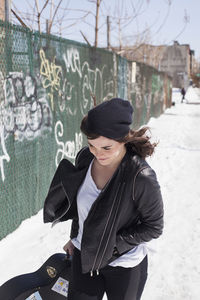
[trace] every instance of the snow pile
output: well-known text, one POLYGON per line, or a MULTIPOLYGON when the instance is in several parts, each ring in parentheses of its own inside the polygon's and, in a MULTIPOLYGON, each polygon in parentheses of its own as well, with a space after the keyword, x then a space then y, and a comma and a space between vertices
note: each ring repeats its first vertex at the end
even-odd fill
POLYGON ((186 92, 186 93, 185 97, 187 102, 190 103, 199 103, 200 105, 200 89, 198 88, 194 88, 191 86, 189 86, 186 92))
MULTIPOLYGON (((160 183, 164 201, 165 209, 165 227, 163 235, 157 241, 157 253, 149 257, 149 277, 143 295, 142 300, 200 300, 200 253, 199 249, 200 243, 200 190, 199 186, 200 170, 200 132, 199 128, 200 118, 200 105, 192 105, 176 103, 176 105, 166 111, 163 115, 156 119, 152 118, 148 124, 152 129, 153 139, 159 142, 155 155, 147 161, 155 169, 160 183)), ((19 228, 0 242, 0 264, 1 268, 0 285, 4 282, 12 277, 23 273, 35 271, 52 254, 58 252, 63 252, 62 247, 68 241, 69 235, 70 221, 60 224, 52 228, 50 224, 43 224, 42 219, 42 210, 37 215, 23 222, 19 228)), ((189 94, 192 95, 193 91, 189 94)))
POLYGON ((172 91, 172 102, 177 103, 181 103, 182 96, 179 88, 173 88, 172 91))
POLYGON ((194 88, 194 90, 199 98, 200 101, 200 88, 194 88))

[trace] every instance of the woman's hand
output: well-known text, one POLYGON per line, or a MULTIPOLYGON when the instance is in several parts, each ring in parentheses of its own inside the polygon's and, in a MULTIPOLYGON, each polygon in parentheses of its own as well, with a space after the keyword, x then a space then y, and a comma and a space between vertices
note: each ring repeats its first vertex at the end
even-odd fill
POLYGON ((71 241, 70 239, 64 246, 63 248, 65 252, 69 254, 71 257, 73 254, 74 250, 74 246, 72 242, 71 241))

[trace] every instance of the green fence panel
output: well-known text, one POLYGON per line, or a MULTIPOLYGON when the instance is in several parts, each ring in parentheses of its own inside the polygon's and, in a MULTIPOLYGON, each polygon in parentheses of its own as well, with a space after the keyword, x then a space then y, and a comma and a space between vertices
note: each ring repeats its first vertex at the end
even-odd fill
POLYGON ((135 111, 133 121, 133 127, 137 128, 144 124, 146 124, 151 117, 157 117, 163 112, 165 108, 171 106, 171 92, 167 86, 171 83, 171 79, 165 74, 147 65, 141 63, 129 61, 129 68, 128 75, 129 73, 128 88, 128 97, 130 101, 131 101, 135 111))
POLYGON ((128 84, 128 61, 124 58, 120 56, 118 56, 117 59, 117 71, 118 85, 118 89, 117 87, 118 92, 117 96, 120 98, 124 99, 128 99, 128 90, 127 92, 128 84))
POLYGON ((53 36, 31 31, 22 27, 0 22, 0 122, 0 239, 17 228, 23 220, 35 214, 41 209, 56 167, 63 158, 67 158, 73 162, 78 151, 86 144, 86 140, 80 131, 80 123, 83 117, 93 106, 113 97, 120 97, 130 100, 135 108, 134 126, 137 127, 146 122, 152 116, 158 116, 166 106, 170 106, 170 79, 163 75, 144 65, 131 62, 111 52, 101 49, 90 47, 83 44, 53 36), (163 87, 165 77, 165 89, 163 87))

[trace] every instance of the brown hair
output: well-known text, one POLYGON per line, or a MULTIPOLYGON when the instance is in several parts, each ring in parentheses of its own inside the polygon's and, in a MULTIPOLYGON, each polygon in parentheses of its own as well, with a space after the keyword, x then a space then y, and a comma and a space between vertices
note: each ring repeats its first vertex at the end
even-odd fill
MULTIPOLYGON (((127 136, 115 140, 120 143, 125 143, 126 146, 128 150, 130 150, 134 152, 144 159, 149 156, 151 156, 154 152, 155 148, 157 145, 157 143, 151 143, 150 141, 151 135, 147 134, 148 131, 150 134, 150 128, 146 126, 143 127, 137 130, 130 130, 127 136)), ((92 132, 88 132, 86 124, 87 122, 87 116, 85 116, 82 121, 81 124, 80 128, 82 132, 86 135, 88 139, 95 139, 99 137, 101 135, 92 132)))

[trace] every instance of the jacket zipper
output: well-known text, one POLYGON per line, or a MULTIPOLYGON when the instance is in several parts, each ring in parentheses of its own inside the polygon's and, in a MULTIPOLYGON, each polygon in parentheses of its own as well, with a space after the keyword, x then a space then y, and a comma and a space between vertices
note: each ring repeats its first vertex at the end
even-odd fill
POLYGON ((125 184, 125 182, 123 182, 122 187, 122 189, 120 197, 115 213, 112 225, 107 239, 106 244, 104 248, 104 250, 101 257, 97 270, 96 271, 98 276, 99 272, 100 266, 102 262, 104 255, 108 245, 109 240, 114 224, 117 214, 118 210, 121 200, 121 199, 123 192, 125 184))
MULTIPOLYGON (((105 234, 106 229, 108 225, 110 218, 116 199, 120 184, 119 184, 115 198, 115 199, 112 206, 111 211, 109 215, 109 217, 107 221, 106 226, 103 233, 99 246, 97 252, 93 265, 91 272, 90 270, 90 275, 93 276, 94 268, 97 259, 98 253, 99 255, 100 248, 103 238, 105 234)), ((102 254, 98 267, 96 271, 96 274, 99 275, 99 269, 103 259, 103 257, 105 253, 109 240, 110 235, 113 227, 114 225, 114 220, 113 222, 112 227, 111 227, 106 244, 104 248, 103 254, 102 254)), ((147 166, 140 168, 137 172, 134 178, 133 185, 133 200, 135 200, 134 195, 135 187, 135 183, 137 175, 144 169, 148 167, 145 167, 147 166)), ((114 219, 115 220, 117 212, 118 209, 117 208, 114 219)), ((120 196, 119 204, 120 204, 121 198, 120 196)), ((123 182, 123 187, 125 184, 125 182, 123 182)), ((123 192, 123 189, 122 190, 123 192)), ((122 193, 121 194, 122 196, 122 193)))
MULTIPOLYGON (((94 269, 97 259, 100 249, 105 233, 110 219, 114 206, 115 202, 116 202, 117 194, 119 190, 120 186, 120 183, 118 186, 117 192, 116 192, 114 200, 109 214, 108 219, 105 226, 104 231, 101 238, 98 249, 97 250, 97 251, 94 261, 92 268, 90 272, 91 278, 93 275, 94 269)), ((98 276, 99 274, 99 270, 97 268, 96 272, 98 276)))
POLYGON ((67 196, 66 190, 65 190, 63 185, 61 181, 61 185, 63 189, 65 194, 68 201, 69 207, 67 208, 68 209, 63 212, 65 213, 62 213, 60 217, 59 217, 55 220, 53 221, 52 226, 53 228, 58 222, 59 224, 59 220, 67 213, 71 206, 68 195, 67 196))

